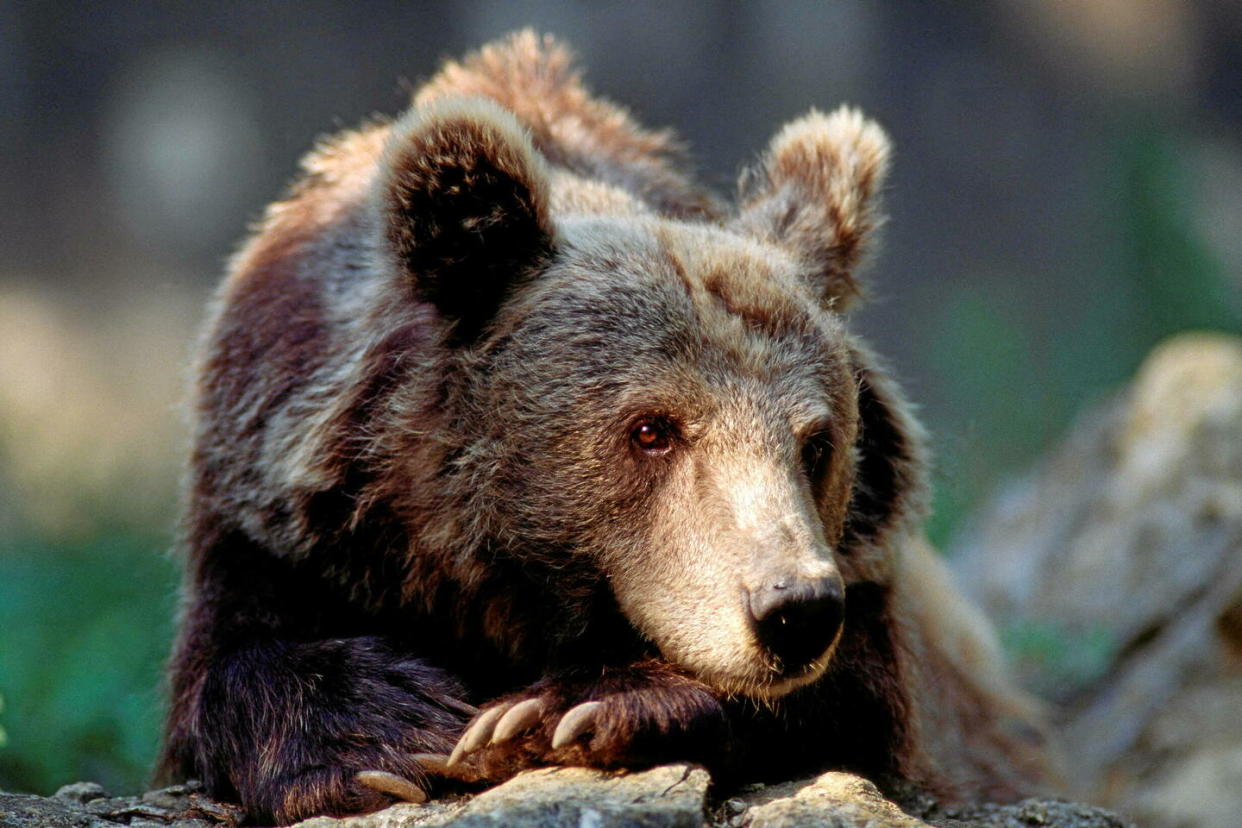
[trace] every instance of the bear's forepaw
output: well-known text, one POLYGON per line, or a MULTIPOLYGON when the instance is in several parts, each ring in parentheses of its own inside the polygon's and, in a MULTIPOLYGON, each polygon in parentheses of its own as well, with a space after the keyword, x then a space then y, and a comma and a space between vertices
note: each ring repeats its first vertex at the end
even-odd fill
POLYGON ((569 765, 605 768, 635 768, 682 760, 716 767, 728 759, 730 726, 721 701, 706 685, 660 662, 646 662, 624 668, 609 668, 587 681, 580 676, 549 678, 485 707, 462 734, 451 755, 440 764, 420 756, 427 771, 470 780, 500 781, 526 768, 554 765, 569 765))

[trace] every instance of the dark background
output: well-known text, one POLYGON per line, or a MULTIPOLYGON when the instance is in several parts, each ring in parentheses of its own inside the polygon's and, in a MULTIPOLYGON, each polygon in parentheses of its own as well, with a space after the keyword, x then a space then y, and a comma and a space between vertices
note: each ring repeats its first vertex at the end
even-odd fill
POLYGON ((0 5, 0 577, 0 788, 49 792, 67 781, 95 778, 117 793, 141 787, 155 751, 161 700, 157 682, 175 607, 176 566, 168 559, 184 430, 179 413, 185 364, 203 306, 234 243, 296 170, 297 158, 321 135, 377 113, 393 114, 440 61, 523 25, 557 34, 576 48, 591 88, 632 108, 644 124, 674 127, 687 140, 704 178, 724 193, 782 123, 813 107, 856 103, 888 129, 896 145, 884 245, 869 273, 874 300, 857 321, 920 403, 938 454, 934 540, 945 545, 970 509, 1059 435, 1081 407, 1122 384, 1155 342, 1183 328, 1242 329, 1242 5, 1230 0, 1081 0, 1077 2, 521 2, 76 3, 24 0, 0 5))

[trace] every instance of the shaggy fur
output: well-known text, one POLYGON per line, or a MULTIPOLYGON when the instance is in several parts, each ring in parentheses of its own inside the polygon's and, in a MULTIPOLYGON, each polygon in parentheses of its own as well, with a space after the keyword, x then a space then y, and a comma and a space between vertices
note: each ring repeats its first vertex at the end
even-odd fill
POLYGON ((427 789, 441 776, 496 782, 526 767, 555 764, 633 767, 678 759, 705 763, 723 780, 762 779, 840 767, 961 797, 1015 797, 1042 778, 1041 749, 1031 712, 1006 685, 987 634, 916 535, 924 497, 922 436, 900 393, 840 313, 860 293, 854 274, 874 231, 889 145, 880 129, 853 110, 808 115, 781 130, 729 209, 687 177, 671 136, 642 129, 618 107, 587 96, 561 47, 523 32, 442 69, 400 119, 331 138, 304 161, 305 174, 234 259, 202 343, 184 541, 187 575, 162 767, 167 777, 201 777, 212 795, 241 802, 255 823, 376 809, 411 785, 373 783, 383 771, 427 789))

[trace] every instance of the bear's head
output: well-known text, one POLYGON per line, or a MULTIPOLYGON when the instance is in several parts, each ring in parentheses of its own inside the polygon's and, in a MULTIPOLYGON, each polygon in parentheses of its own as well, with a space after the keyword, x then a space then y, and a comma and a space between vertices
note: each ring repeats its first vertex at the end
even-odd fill
POLYGON ((376 192, 382 261, 414 302, 433 307, 444 326, 441 347, 455 371, 454 428, 469 434, 444 463, 472 492, 476 537, 489 555, 539 563, 532 571, 577 573, 563 583, 590 582, 610 592, 628 622, 669 659, 722 691, 770 700, 821 676, 850 617, 847 586, 885 580, 895 539, 919 507, 922 475, 918 432, 894 386, 845 326, 842 314, 859 292, 854 273, 877 224, 875 203, 886 169, 889 145, 880 129, 851 110, 809 115, 786 126, 773 140, 759 166, 744 176, 736 211, 721 220, 684 221, 663 217, 628 196, 546 162, 513 116, 489 101, 447 100, 416 109, 392 127, 376 192))

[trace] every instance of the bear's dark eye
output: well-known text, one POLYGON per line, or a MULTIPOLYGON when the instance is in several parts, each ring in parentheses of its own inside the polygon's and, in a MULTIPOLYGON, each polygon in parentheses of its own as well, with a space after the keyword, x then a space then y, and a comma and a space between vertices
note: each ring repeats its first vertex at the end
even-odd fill
POLYGON ((827 430, 814 433, 806 441, 802 450, 802 459, 804 471, 810 481, 814 483, 821 479, 832 456, 831 434, 827 430))
POLYGON ((630 438, 633 444, 639 449, 648 454, 665 454, 671 449, 673 440, 676 435, 676 429, 672 422, 663 417, 650 417, 638 421, 631 429, 630 438))

